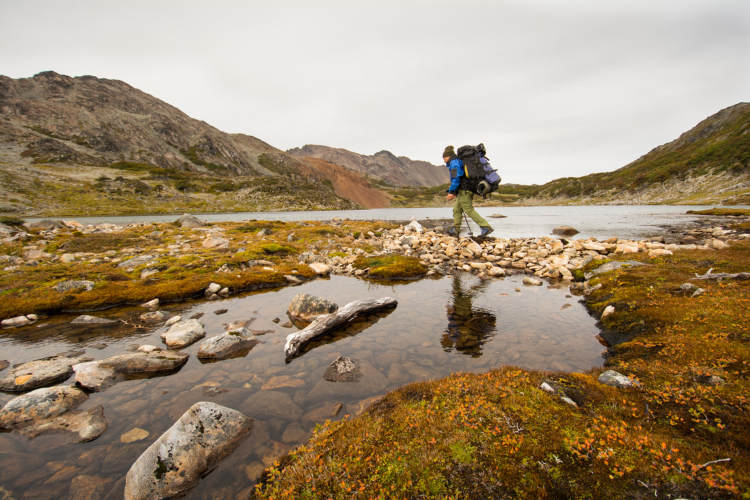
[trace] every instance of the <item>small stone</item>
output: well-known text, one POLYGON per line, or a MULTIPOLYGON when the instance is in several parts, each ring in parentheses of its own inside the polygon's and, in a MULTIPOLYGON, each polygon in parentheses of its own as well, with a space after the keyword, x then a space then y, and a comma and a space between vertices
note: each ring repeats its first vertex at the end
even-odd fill
POLYGON ((165 322, 165 326, 171 326, 176 323, 182 320, 181 316, 177 315, 169 319, 165 322))
POLYGON ((699 289, 695 290, 691 297, 694 298, 698 297, 702 295, 706 292, 706 290, 702 288, 697 288, 699 289))
POLYGON ((323 376, 324 379, 331 382, 358 382, 363 376, 358 366, 359 360, 356 360, 345 357, 339 356, 327 369, 323 376))
POLYGON ((25 316, 16 317, 4 320, 0 324, 1 326, 6 328, 13 327, 23 326, 32 322, 25 316))
POLYGON ((146 438, 150 433, 144 429, 138 428, 134 428, 129 431, 121 435, 120 441, 123 443, 129 443, 142 440, 146 438))
POLYGON ((203 326, 196 318, 176 323, 170 327, 168 331, 160 335, 165 341, 166 345, 170 348, 182 348, 204 337, 206 333, 203 326))
POLYGON ((298 278, 292 275, 284 275, 285 280, 289 283, 292 284, 298 284, 303 282, 298 278))
POLYGON ((566 396, 564 396, 560 398, 562 401, 571 406, 575 407, 579 406, 573 400, 566 396))
POLYGON ((220 310, 215 310, 214 313, 216 315, 220 315, 224 314, 228 312, 228 309, 218 309, 220 310))
POLYGON ((73 320, 70 324, 107 324, 116 323, 116 321, 105 318, 95 317, 88 315, 81 315, 73 320))
POLYGON ((325 276, 331 274, 332 268, 326 264, 322 263, 312 263, 308 265, 312 270, 316 272, 317 275, 321 275, 325 276))
POLYGON ((320 316, 330 314, 338 310, 338 305, 326 299, 303 293, 295 296, 291 302, 286 314, 292 319, 298 319, 304 321, 312 321, 316 319, 320 316))
POLYGON ((542 286, 543 284, 544 283, 540 280, 535 278, 528 277, 523 278, 523 283, 527 285, 536 286, 542 286))
POLYGON ((543 382, 540 386, 540 388, 549 393, 553 394, 556 392, 555 391, 547 382, 543 382))
POLYGON ((165 320, 169 318, 169 314, 162 311, 155 311, 141 314, 139 318, 143 322, 148 324, 153 323, 157 323, 165 320))
POLYGON ((159 306, 160 302, 158 298, 156 298, 152 300, 145 303, 140 306, 148 309, 153 310, 157 309, 159 306))
POLYGON ((207 288, 205 294, 206 292, 206 295, 214 294, 220 291, 222 286, 216 283, 211 283, 207 288))
POLYGON ((568 226, 560 226, 553 229, 551 233, 561 236, 573 236, 579 233, 579 231, 572 227, 568 226))
POLYGON ((615 310, 614 306, 610 305, 609 305, 603 310, 601 318, 602 320, 615 312, 615 310))
POLYGON ((217 336, 208 339, 202 343, 196 357, 202 359, 225 359, 243 351, 247 351, 259 343, 252 332, 242 327, 227 331, 217 336))
POLYGON ((610 386, 620 388, 630 388, 635 386, 636 384, 633 379, 612 370, 607 370, 599 375, 598 379, 599 383, 610 386))

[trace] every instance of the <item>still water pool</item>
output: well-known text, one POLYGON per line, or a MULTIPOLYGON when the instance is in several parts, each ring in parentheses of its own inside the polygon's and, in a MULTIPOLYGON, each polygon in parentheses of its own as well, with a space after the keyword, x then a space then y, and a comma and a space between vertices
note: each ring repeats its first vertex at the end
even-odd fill
MULTIPOLYGON (((200 313, 208 337, 219 334, 232 321, 253 319, 248 328, 260 333, 260 341, 246 356, 207 364, 195 358, 200 342, 183 349, 192 356, 178 372, 155 378, 123 381, 104 391, 91 394, 80 410, 102 405, 109 427, 96 441, 69 445, 65 435, 45 435, 29 440, 15 432, 0 433, 0 498, 65 498, 96 489, 100 498, 122 499, 125 474, 139 455, 197 401, 210 401, 241 411, 256 420, 251 436, 202 481, 187 498, 245 498, 259 472, 281 454, 306 441, 315 425, 328 419, 352 418, 385 393, 408 382, 442 377, 457 371, 480 372, 506 364, 533 369, 584 371, 603 362, 595 321, 566 287, 522 285, 522 275, 484 281, 468 274, 409 282, 375 283, 343 276, 309 282, 299 286, 245 294, 214 302, 196 301, 168 305, 162 309, 185 318, 200 313), (303 292, 329 299, 342 306, 354 299, 392 297, 398 301, 397 308, 368 316, 307 346, 299 357, 286 359, 283 350, 286 335, 298 329, 287 325, 286 311, 294 295, 303 292), (334 383, 322 379, 326 369, 339 355, 358 359, 364 379, 353 383, 334 383), (344 405, 335 417, 328 416, 337 402, 344 405), (127 436, 138 436, 148 435, 130 443, 127 436)), ((85 356, 101 359, 125 353, 132 344, 163 345, 159 336, 167 327, 136 328, 141 308, 119 308, 92 314, 124 321, 115 326, 71 326, 72 315, 55 316, 44 323, 0 332, 0 357, 16 364, 71 350, 85 351, 85 356)), ((14 395, 0 393, 0 404, 6 404, 14 395)))

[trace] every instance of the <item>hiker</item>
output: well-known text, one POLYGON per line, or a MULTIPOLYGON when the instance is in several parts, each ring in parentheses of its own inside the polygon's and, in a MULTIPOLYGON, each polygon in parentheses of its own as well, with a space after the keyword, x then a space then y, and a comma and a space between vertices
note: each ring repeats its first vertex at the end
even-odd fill
POLYGON ((453 146, 447 146, 443 153, 443 158, 446 165, 450 171, 451 181, 446 199, 447 201, 456 200, 453 208, 454 218, 453 228, 447 231, 447 234, 455 237, 459 236, 463 213, 468 215, 474 222, 480 226, 481 231, 478 237, 483 238, 490 234, 493 230, 489 223, 477 213, 473 206, 473 199, 474 195, 472 181, 466 177, 463 166, 463 161, 457 157, 453 146))

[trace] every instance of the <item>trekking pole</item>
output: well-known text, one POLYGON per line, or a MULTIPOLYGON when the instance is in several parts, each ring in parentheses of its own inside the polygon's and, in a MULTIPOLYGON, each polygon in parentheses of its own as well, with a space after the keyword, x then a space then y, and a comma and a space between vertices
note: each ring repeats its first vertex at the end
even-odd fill
POLYGON ((466 223, 469 232, 469 236, 472 237, 473 237, 473 233, 470 226, 469 221, 467 217, 466 213, 463 213, 464 221, 465 219, 466 223))

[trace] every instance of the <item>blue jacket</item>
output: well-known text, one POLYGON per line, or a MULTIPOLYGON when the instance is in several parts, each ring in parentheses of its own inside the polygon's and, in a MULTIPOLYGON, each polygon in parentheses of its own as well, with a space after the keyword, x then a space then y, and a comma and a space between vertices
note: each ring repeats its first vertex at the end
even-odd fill
POLYGON ((454 157, 446 165, 450 172, 451 182, 448 192, 455 195, 458 191, 461 179, 464 175, 464 171, 463 164, 462 160, 454 157))

